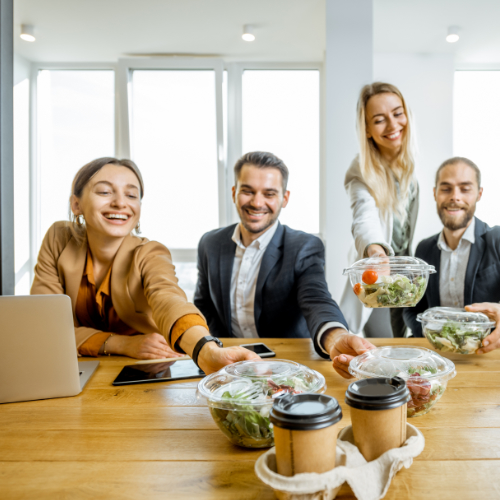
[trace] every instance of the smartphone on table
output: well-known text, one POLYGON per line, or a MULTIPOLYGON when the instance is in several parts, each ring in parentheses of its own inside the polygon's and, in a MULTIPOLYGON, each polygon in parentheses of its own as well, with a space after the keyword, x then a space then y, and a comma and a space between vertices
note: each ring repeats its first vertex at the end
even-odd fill
POLYGON ((244 344, 240 346, 243 347, 249 350, 250 350, 258 355, 262 358, 276 357, 276 353, 263 343, 255 343, 253 344, 244 344))

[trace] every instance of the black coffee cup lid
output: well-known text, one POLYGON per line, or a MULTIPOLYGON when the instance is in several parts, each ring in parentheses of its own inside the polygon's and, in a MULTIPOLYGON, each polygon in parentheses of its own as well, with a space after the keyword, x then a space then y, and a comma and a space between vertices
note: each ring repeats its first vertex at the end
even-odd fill
POLYGON ((350 384, 346 392, 345 401, 351 407, 363 410, 386 410, 396 408, 402 406, 410 400, 411 396, 404 380, 398 376, 391 378, 375 378, 359 380, 350 384))
POLYGON ((271 422, 275 425, 282 428, 293 430, 315 430, 334 425, 342 419, 342 410, 337 400, 330 396, 319 394, 290 394, 280 398, 274 403, 269 416, 271 422))

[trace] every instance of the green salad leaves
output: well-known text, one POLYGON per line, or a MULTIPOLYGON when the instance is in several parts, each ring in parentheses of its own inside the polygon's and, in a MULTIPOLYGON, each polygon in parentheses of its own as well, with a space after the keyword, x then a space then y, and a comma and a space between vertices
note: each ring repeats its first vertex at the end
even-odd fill
POLYGON ((243 390, 232 393, 229 383, 228 388, 222 395, 221 400, 215 405, 209 404, 210 411, 217 425, 230 441, 240 446, 250 448, 262 448, 274 446, 274 438, 272 425, 269 419, 269 413, 275 398, 290 393, 298 393, 307 392, 310 388, 306 380, 301 375, 274 381, 270 379, 264 380, 254 380, 243 390))
POLYGON ((357 297, 368 307, 374 308, 383 307, 413 307, 420 301, 425 292, 427 281, 422 275, 411 279, 403 275, 398 274, 394 276, 381 276, 381 281, 372 285, 361 284, 362 289, 357 297))
POLYGON ((463 323, 459 323, 450 321, 445 323, 441 330, 434 330, 427 328, 422 329, 426 337, 437 350, 460 353, 461 354, 474 354, 482 345, 482 341, 489 333, 490 329, 473 327, 463 323))
POLYGON ((233 443, 244 447, 255 448, 271 447, 274 443, 273 431, 268 417, 269 411, 265 412, 257 411, 251 404, 247 405, 231 405, 231 397, 229 392, 225 392, 223 396, 227 401, 229 408, 225 409, 210 407, 211 413, 215 421, 221 430, 233 443))

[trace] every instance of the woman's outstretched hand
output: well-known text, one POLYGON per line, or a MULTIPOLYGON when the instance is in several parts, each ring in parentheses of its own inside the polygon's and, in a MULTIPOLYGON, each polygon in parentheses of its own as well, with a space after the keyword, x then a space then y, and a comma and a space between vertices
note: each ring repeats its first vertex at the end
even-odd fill
POLYGON ((109 339, 106 344, 106 350, 113 354, 117 354, 139 359, 149 359, 176 358, 184 355, 176 352, 171 349, 163 336, 158 333, 151 333, 151 334, 127 336, 123 335, 115 335, 109 339))
POLYGON ((374 244, 367 246, 366 253, 369 258, 374 257, 385 257, 388 255, 387 254, 384 248, 381 245, 375 244, 374 244))
POLYGON ((207 375, 216 372, 225 366, 239 361, 250 360, 262 360, 259 356, 250 350, 237 346, 224 348, 220 348, 213 342, 207 342, 202 348, 198 356, 198 365, 207 375))

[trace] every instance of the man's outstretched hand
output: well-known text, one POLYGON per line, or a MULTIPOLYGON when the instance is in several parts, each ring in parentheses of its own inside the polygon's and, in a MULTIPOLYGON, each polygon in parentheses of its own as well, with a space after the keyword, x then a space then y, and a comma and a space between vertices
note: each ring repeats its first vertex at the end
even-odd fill
POLYGON ((480 312, 488 316, 489 319, 496 322, 496 327, 482 342, 483 347, 478 350, 476 354, 482 354, 490 352, 500 347, 500 304, 494 303, 475 303, 477 304, 472 304, 465 307, 466 310, 472 312, 480 312))
POLYGON ((350 361, 355 357, 375 348, 375 346, 365 339, 349 333, 342 329, 337 328, 329 331, 324 334, 322 340, 323 345, 330 354, 333 364, 334 369, 344 378, 352 378, 348 370, 350 361))

